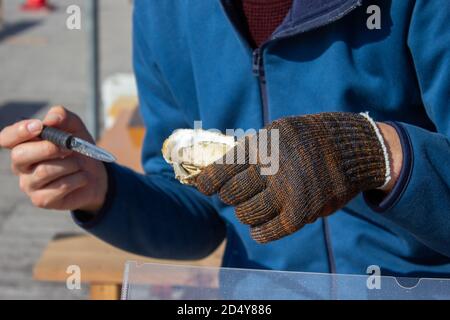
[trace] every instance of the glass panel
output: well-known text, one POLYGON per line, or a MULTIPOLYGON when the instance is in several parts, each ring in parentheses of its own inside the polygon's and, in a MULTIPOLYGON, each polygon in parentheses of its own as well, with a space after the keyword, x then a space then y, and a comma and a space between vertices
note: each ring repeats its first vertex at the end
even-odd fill
POLYGON ((161 299, 176 300, 180 299, 191 300, 203 299, 212 300, 218 299, 229 300, 277 300, 281 299, 294 300, 300 299, 313 300, 321 299, 332 300, 359 300, 398 299, 402 300, 413 299, 450 299, 450 280, 442 279, 420 279, 362 275, 336 275, 315 273, 289 272, 224 268, 214 268, 156 264, 141 264, 131 261, 126 264, 125 271, 122 299, 161 299))

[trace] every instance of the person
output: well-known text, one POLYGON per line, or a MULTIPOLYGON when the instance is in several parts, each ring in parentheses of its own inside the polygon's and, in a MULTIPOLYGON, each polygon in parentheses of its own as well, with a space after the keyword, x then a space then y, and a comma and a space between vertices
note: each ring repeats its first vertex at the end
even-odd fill
POLYGON ((96 236, 122 249, 156 258, 195 259, 207 256, 226 238, 223 266, 228 267, 364 274, 371 265, 380 266, 383 275, 446 277, 450 275, 450 41, 450 2, 443 0, 392 1, 378 0, 372 3, 350 0, 134 1, 134 65, 139 91, 141 113, 147 129, 142 156, 144 175, 116 164, 104 164, 56 147, 48 142, 37 139, 43 124, 60 128, 92 141, 79 117, 62 107, 53 107, 42 122, 35 119, 22 121, 4 129, 0 136, 0 146, 11 149, 12 169, 19 176, 21 188, 37 207, 71 211, 75 222, 96 236), (262 162, 212 164, 197 177, 197 188, 180 184, 159 151, 163 142, 175 129, 192 127, 197 119, 205 129, 260 128, 278 131, 279 167, 273 174, 262 175, 262 162), (370 28, 371 5, 378 6, 380 28, 370 28))

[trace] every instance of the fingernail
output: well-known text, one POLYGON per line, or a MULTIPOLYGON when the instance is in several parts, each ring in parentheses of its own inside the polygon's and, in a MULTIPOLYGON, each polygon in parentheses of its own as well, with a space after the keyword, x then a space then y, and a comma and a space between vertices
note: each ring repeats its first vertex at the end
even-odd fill
POLYGON ((42 127, 42 123, 40 121, 36 120, 32 121, 27 124, 27 130, 31 133, 35 133, 41 131, 42 127))
POLYGON ((54 113, 50 113, 45 117, 45 121, 47 122, 56 123, 60 123, 62 120, 62 116, 58 114, 54 113))

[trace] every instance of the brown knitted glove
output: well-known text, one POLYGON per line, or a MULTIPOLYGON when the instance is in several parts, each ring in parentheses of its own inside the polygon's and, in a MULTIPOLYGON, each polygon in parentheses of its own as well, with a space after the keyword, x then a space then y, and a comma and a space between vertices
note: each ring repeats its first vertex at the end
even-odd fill
MULTIPOLYGON (((241 222, 250 225, 252 237, 258 242, 263 243, 279 239, 296 231, 319 218, 329 215, 342 207, 359 193, 382 186, 389 178, 389 166, 385 159, 386 152, 383 140, 375 124, 367 115, 337 112, 285 118, 273 122, 267 128, 270 137, 271 129, 279 129, 279 169, 274 175, 263 175, 261 169, 266 167, 258 156, 256 161, 250 162, 249 150, 256 145, 253 139, 257 139, 258 135, 248 137, 230 152, 234 152, 235 157, 240 157, 241 164, 211 164, 198 177, 196 183, 199 190, 208 196, 218 192, 221 200, 227 204, 235 206, 236 215, 241 222), (242 165, 242 157, 246 158, 242 165)), ((268 150, 276 150, 270 144, 271 139, 267 139, 269 143, 268 150)), ((224 156, 220 163, 227 163, 224 156)))

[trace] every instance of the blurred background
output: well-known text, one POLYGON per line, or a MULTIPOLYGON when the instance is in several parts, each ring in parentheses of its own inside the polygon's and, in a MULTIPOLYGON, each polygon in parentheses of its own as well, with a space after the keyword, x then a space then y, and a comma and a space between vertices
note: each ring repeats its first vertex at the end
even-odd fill
MULTIPOLYGON (((0 0, 0 129, 22 117, 41 118, 51 105, 63 105, 78 114, 88 123, 92 123, 93 75, 91 42, 88 18, 89 3, 95 0, 50 0, 46 1, 0 0), (81 9, 81 29, 69 29, 66 23, 71 14, 66 11, 73 4, 81 9), (53 8, 32 8, 43 4, 53 8)), ((34 208, 18 187, 18 180, 10 171, 9 151, 0 149, 0 299, 86 299, 89 295, 89 287, 83 285, 80 290, 68 290, 64 282, 37 281, 33 275, 33 271, 43 252, 54 238, 82 232, 71 220, 69 213, 48 211, 34 208)), ((99 109, 101 121, 106 125, 111 125, 106 114, 109 107, 121 96, 133 95, 133 86, 131 56, 131 22, 132 2, 127 0, 98 0, 99 29, 99 86, 102 90, 98 107, 104 106, 104 111, 99 109)), ((65 255, 70 258, 71 254, 69 246, 65 255)))

